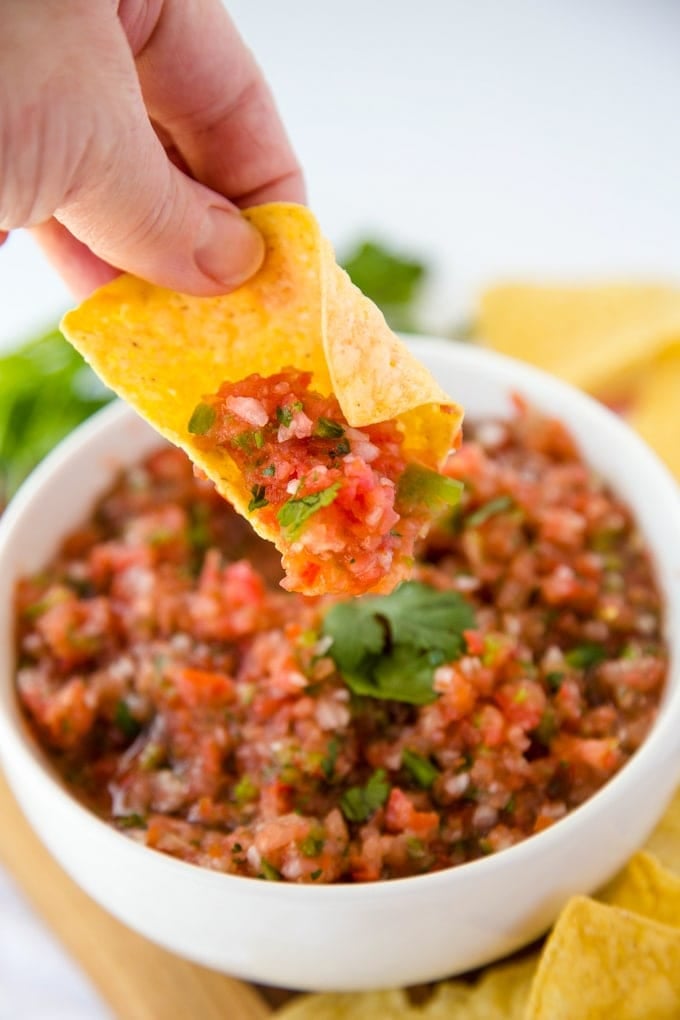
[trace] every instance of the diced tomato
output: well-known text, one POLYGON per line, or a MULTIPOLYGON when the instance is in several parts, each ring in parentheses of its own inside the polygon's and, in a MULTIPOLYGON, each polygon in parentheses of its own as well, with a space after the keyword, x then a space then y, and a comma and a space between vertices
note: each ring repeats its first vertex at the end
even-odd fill
POLYGON ((235 687, 233 679, 224 674, 192 668, 185 667, 174 670, 173 677, 176 688, 184 702, 191 707, 209 704, 227 704, 235 699, 235 687))
POLYGON ((393 787, 390 793, 386 809, 386 825, 389 830, 395 832, 407 831, 417 835, 426 837, 433 834, 439 827, 439 817, 436 811, 420 811, 415 808, 407 795, 399 787, 393 787))

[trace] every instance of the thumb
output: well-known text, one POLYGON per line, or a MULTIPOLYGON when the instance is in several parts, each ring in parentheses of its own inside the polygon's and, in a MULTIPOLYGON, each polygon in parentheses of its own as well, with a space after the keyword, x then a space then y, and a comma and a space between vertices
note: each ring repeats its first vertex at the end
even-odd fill
POLYGON ((261 236, 226 199, 192 179, 171 163, 151 126, 140 100, 121 124, 120 111, 100 109, 99 124, 119 125, 117 133, 107 129, 108 138, 94 139, 80 165, 79 180, 73 182, 68 201, 57 209, 54 217, 104 261, 164 287, 202 296, 217 295, 238 286, 257 270, 265 252, 261 236))

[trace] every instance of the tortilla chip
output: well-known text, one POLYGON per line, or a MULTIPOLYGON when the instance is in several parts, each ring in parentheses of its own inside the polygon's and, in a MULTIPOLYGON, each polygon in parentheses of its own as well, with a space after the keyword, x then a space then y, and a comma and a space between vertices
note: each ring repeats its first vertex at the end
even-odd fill
MULTIPOLYGON (((336 264, 332 246, 324 240, 322 259, 324 346, 333 389, 350 425, 357 427, 392 418, 401 418, 405 427, 405 449, 422 462, 433 468, 438 467, 451 445, 451 415, 432 414, 432 407, 451 402, 423 365, 410 355, 409 366, 404 365, 402 343, 389 328, 381 312, 352 282, 347 273, 336 264), (367 351, 367 337, 371 347, 367 351)), ((461 419, 456 415, 458 426, 461 419)))
POLYGON ((678 410, 680 403, 680 345, 675 345, 655 360, 641 379, 637 388, 629 416, 630 423, 654 449, 676 476, 680 479, 680 417, 678 410))
POLYGON ((312 373, 312 388, 326 395, 333 390, 350 425, 361 426, 397 417, 404 425, 406 455, 433 469, 442 465, 459 430, 462 413, 400 340, 391 333, 378 309, 354 287, 338 265, 312 214, 305 207, 288 204, 273 204, 249 209, 245 214, 263 235, 267 251, 262 268, 247 284, 228 295, 215 298, 195 298, 161 289, 129 276, 122 276, 101 289, 63 319, 62 330, 109 387, 126 400, 165 437, 183 449, 262 537, 276 541, 280 536, 247 512, 251 496, 235 463, 223 449, 204 451, 188 431, 190 416, 203 397, 215 392, 223 381, 238 381, 252 374, 273 375, 288 366, 312 373))
POLYGON ((530 992, 532 979, 537 967, 537 956, 533 956, 495 967, 485 972, 474 986, 460 981, 441 984, 423 1012, 423 1020, 500 1020, 523 1020, 530 992))
POLYGON ((640 851, 632 858, 628 864, 601 892, 598 898, 611 905, 617 906, 673 927, 680 927, 680 877, 662 866, 653 855, 640 851))
POLYGON ((644 849, 655 856, 661 864, 672 871, 675 875, 680 876, 680 787, 676 792, 661 820, 653 831, 645 844, 644 849))
POLYGON ((499 351, 532 363, 598 395, 617 398, 633 387, 639 368, 671 345, 680 341, 680 289, 651 285, 547 286, 516 284, 491 287, 481 298, 479 330, 483 343, 499 351))
POLYGON ((680 1015, 680 931, 636 914, 583 897, 575 897, 566 906, 544 948, 533 984, 526 1013, 526 1020, 644 1020, 676 1020, 680 1015))
POLYGON ((403 1020, 410 1020, 421 1015, 420 1012, 412 1012, 406 995, 400 989, 360 993, 328 993, 302 996, 276 1012, 275 1016, 281 1020, 403 1020))

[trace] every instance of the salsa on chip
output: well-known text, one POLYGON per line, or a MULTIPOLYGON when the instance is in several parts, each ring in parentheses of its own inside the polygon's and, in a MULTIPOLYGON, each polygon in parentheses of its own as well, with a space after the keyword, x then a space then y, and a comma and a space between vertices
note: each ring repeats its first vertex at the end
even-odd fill
POLYGON ((159 288, 125 275, 102 288, 63 320, 64 333, 105 381, 160 432, 183 449, 261 536, 273 541, 282 554, 287 587, 307 594, 387 592, 411 572, 415 540, 443 505, 456 503, 461 486, 437 472, 459 439, 462 412, 438 386, 429 373, 389 329, 378 309, 352 283, 338 265, 312 214, 302 206, 274 204, 249 209, 245 214, 263 235, 267 249, 264 264, 252 280, 228 296, 197 299, 159 288))

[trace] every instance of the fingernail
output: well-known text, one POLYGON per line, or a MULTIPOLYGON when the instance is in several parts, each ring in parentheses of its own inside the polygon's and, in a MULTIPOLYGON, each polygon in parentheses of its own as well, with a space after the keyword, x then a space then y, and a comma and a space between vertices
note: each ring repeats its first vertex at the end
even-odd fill
POLYGON ((195 259, 200 270, 213 280, 230 288, 236 287, 251 277, 261 265, 264 255, 264 243, 260 233, 237 212, 217 207, 210 207, 200 228, 195 251, 195 259))

